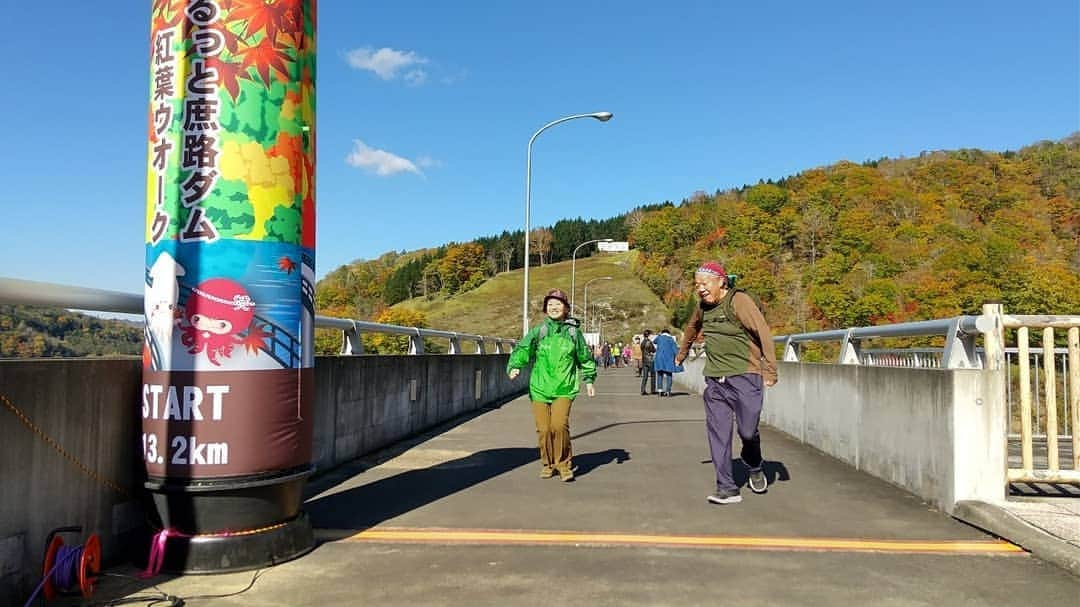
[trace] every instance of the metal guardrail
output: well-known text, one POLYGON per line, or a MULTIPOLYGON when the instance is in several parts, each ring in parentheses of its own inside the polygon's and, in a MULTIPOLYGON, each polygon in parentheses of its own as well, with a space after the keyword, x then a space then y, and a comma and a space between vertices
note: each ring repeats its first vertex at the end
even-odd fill
POLYGON ((950 369, 1000 369, 1005 371, 1002 389, 1008 404, 1006 427, 1021 426, 1018 434, 1008 433, 1010 439, 1019 438, 1020 468, 1009 466, 1008 479, 1014 482, 1049 482, 1080 483, 1080 316, 1062 315, 1006 315, 999 304, 987 304, 982 315, 776 336, 773 342, 784 347, 783 361, 799 362, 800 345, 809 342, 840 342, 839 364, 950 369), (904 350, 863 350, 861 342, 872 338, 938 336, 946 338, 944 348, 915 348, 904 350), (1029 342, 1032 329, 1041 329, 1041 347, 1032 347, 1029 342), (1055 348, 1055 330, 1065 330, 1066 348, 1055 348), (1035 438, 1045 439, 1045 452, 1040 445, 1039 464, 1036 468, 1035 438), (1015 347, 1005 346, 1005 330, 1015 331, 1015 347), (1062 469, 1061 453, 1066 454, 1069 469, 1062 469), (1014 414, 1014 396, 1019 398, 1019 414, 1014 414), (977 348, 976 340, 982 337, 984 348, 977 348), (1051 353, 1048 365, 1042 353, 1051 353), (1066 439, 1072 445, 1062 445, 1066 439))
MULTIPOLYGON (((0 277, 0 304, 59 307, 82 310, 140 315, 144 314, 143 295, 106 290, 0 277)), ((449 343, 449 354, 461 354, 461 342, 476 343, 477 353, 484 353, 486 343, 494 344, 495 353, 503 353, 516 344, 516 340, 433 329, 401 326, 316 315, 314 324, 318 328, 338 329, 342 331, 342 344, 341 353, 345 355, 359 355, 364 353, 361 333, 377 333, 409 336, 409 354, 424 354, 424 338, 438 338, 447 339, 449 343)))
POLYGON ((774 343, 784 345, 784 361, 799 362, 800 344, 808 342, 839 342, 841 347, 838 364, 873 364, 874 357, 864 358, 861 351, 861 341, 865 339, 924 336, 945 336, 946 342, 941 361, 936 365, 947 368, 982 368, 982 361, 975 351, 975 340, 984 331, 980 326, 981 316, 961 316, 953 318, 874 326, 775 336, 774 343))

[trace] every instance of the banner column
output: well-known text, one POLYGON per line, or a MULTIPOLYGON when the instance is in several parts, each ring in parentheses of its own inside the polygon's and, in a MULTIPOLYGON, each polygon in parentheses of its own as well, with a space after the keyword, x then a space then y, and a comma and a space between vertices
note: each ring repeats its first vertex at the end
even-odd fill
POLYGON ((152 564, 175 572, 221 572, 261 567, 294 558, 314 547, 313 529, 301 509, 303 484, 311 473, 315 232, 315 0, 249 3, 230 0, 153 0, 151 17, 146 226, 145 348, 143 353, 142 452, 151 493, 162 525, 151 558, 152 564))

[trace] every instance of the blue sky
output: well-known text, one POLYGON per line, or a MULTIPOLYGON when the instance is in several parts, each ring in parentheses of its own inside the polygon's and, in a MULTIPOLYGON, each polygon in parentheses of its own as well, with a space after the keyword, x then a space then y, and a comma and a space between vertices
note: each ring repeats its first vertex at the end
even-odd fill
MULTIPOLYGON (((523 226, 526 145, 534 130, 562 116, 606 110, 616 114, 609 123, 576 119, 543 132, 533 147, 532 225, 541 226, 566 217, 604 218, 647 204, 784 176, 844 159, 857 161, 963 147, 1006 150, 1080 131, 1080 10, 1076 1, 726 2, 590 1, 513 2, 504 0, 444 2, 324 0, 319 5, 317 100, 318 276, 352 260, 493 234, 523 226)), ((107 9, 93 2, 20 2, 0 42, 4 130, 0 174, 1 276, 135 292, 143 287, 149 0, 124 0, 107 9)))

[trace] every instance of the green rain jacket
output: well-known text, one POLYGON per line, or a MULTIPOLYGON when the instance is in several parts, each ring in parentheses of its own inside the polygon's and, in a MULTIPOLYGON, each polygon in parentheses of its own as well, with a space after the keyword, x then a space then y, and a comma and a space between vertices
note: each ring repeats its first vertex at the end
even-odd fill
POLYGON ((586 384, 594 383, 597 373, 596 364, 581 332, 576 330, 573 337, 570 332, 571 325, 546 317, 542 324, 532 328, 513 349, 507 365, 507 372, 513 369, 521 369, 533 362, 529 388, 532 401, 549 403, 558 398, 574 399, 580 391, 578 373, 586 384), (547 325, 546 334, 541 341, 539 337, 541 327, 547 325))

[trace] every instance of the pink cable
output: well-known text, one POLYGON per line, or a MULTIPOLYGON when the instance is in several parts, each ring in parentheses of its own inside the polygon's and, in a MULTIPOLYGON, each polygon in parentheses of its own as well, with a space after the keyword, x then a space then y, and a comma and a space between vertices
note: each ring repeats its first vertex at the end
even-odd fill
POLYGON ((145 579, 157 576, 163 566, 166 544, 169 536, 175 534, 169 529, 163 529, 155 535, 152 541, 151 549, 146 570, 144 570, 138 577, 145 579))

